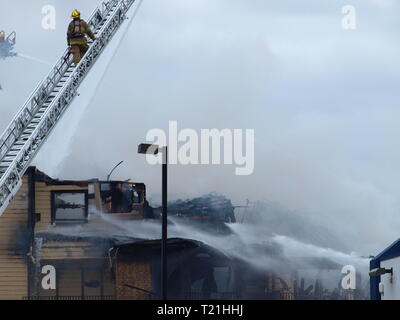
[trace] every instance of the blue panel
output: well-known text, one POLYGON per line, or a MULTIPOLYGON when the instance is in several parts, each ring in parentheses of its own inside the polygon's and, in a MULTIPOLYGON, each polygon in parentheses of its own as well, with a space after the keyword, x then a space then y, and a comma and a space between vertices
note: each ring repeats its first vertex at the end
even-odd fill
MULTIPOLYGON (((373 300, 381 300, 381 296, 379 292, 379 285, 381 278, 380 276, 371 276, 370 279, 370 299, 373 300)), ((380 266, 380 260, 375 258, 370 261, 370 270, 381 267, 380 266)))

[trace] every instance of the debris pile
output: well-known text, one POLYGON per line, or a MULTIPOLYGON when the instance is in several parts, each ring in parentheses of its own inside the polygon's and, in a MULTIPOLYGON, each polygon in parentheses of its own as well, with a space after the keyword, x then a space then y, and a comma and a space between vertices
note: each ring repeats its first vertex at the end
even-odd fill
POLYGON ((179 217, 185 217, 193 219, 207 219, 215 222, 230 223, 235 223, 236 221, 234 211, 234 207, 229 199, 222 195, 215 193, 211 193, 204 196, 188 200, 179 200, 169 203, 168 208, 169 215, 179 217))

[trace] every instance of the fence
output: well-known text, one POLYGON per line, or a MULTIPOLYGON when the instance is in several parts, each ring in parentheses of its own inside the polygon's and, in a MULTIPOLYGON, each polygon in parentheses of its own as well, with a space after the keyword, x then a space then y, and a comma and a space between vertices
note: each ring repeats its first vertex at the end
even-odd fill
POLYGON ((23 300, 115 300, 115 296, 108 295, 106 296, 34 296, 24 297, 23 300))

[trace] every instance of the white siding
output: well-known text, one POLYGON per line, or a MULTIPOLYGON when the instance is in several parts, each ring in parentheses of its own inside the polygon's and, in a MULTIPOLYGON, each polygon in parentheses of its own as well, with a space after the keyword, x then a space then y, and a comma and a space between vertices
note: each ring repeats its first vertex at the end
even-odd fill
POLYGON ((392 259, 381 261, 381 267, 389 269, 393 267, 393 279, 392 283, 390 282, 391 276, 390 274, 385 274, 381 276, 381 283, 383 283, 384 289, 384 294, 380 296, 382 300, 400 300, 400 256, 392 259))

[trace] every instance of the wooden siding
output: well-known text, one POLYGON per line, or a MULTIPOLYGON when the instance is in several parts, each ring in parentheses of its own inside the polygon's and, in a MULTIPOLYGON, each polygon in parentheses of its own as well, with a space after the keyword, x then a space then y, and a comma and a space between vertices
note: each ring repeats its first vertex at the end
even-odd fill
POLYGON ((92 259, 101 258, 105 257, 105 252, 104 248, 98 246, 92 243, 88 242, 74 242, 54 241, 50 241, 43 244, 39 251, 39 255, 38 260, 50 260, 54 259, 58 260, 69 259, 92 259))
POLYGON ((36 182, 35 187, 35 193, 36 213, 40 213, 40 221, 37 222, 35 226, 35 231, 39 231, 46 230, 50 229, 52 227, 51 220, 51 191, 64 190, 87 190, 87 187, 81 187, 73 185, 47 185, 43 182, 36 182))
MULTIPOLYGON (((103 297, 115 297, 115 286, 113 277, 110 269, 107 264, 108 260, 102 259, 98 259, 90 260, 86 259, 82 260, 69 260, 46 260, 42 261, 42 265, 50 264, 54 266, 56 270, 57 284, 57 288, 53 290, 44 290, 39 287, 38 297, 52 297, 56 299, 59 298, 62 300, 69 297, 75 300, 83 299, 86 297, 96 297, 100 299, 103 297)), ((37 278, 41 279, 43 275, 39 274, 37 278)))
POLYGON ((149 261, 141 260, 143 261, 135 261, 118 257, 116 261, 116 267, 115 265, 116 275, 116 300, 149 300, 152 298, 150 294, 145 292, 127 287, 124 285, 126 284, 152 292, 151 267, 149 261))
POLYGON ((29 248, 28 229, 28 176, 23 177, 23 183, 16 195, 0 218, 0 300, 19 300, 26 296, 28 291, 27 276, 28 271, 27 262, 27 253, 29 248))

